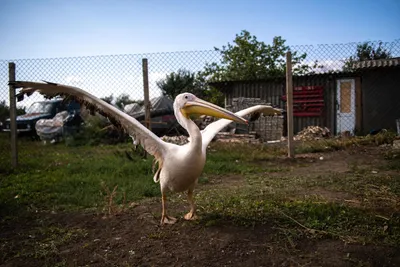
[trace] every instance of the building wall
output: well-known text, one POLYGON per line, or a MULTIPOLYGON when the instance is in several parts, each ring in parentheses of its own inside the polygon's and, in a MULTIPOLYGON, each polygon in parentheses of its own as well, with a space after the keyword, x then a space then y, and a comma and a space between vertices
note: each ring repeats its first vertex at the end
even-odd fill
MULTIPOLYGON (((324 99, 325 105, 323 114, 319 117, 294 117, 294 132, 295 134, 308 126, 317 126, 326 127, 330 129, 332 133, 336 133, 336 80, 340 78, 354 78, 356 82, 356 125, 357 133, 368 134, 371 130, 382 129, 382 128, 396 130, 396 119, 400 119, 400 67, 393 67, 389 68, 381 68, 366 70, 359 72, 355 76, 343 74, 329 75, 318 75, 299 77, 294 77, 293 86, 324 86, 324 99)), ((279 80, 243 82, 237 82, 229 83, 222 87, 220 87, 226 95, 226 103, 228 108, 232 104, 232 100, 239 97, 260 98, 270 104, 281 108, 286 109, 286 103, 280 99, 286 92, 285 83, 285 79, 279 80)))
POLYGON ((395 67, 393 68, 384 68, 366 71, 362 74, 361 85, 362 89, 363 131, 366 134, 374 129, 383 129, 381 128, 397 130, 395 120, 400 118, 400 67, 395 67))
POLYGON ((294 79, 293 84, 294 87, 299 86, 323 86, 324 90, 324 109, 322 115, 318 117, 294 117, 294 134, 309 126, 314 126, 327 127, 332 133, 335 131, 336 123, 335 117, 336 107, 335 101, 336 97, 336 81, 335 77, 325 75, 321 76, 317 76, 299 77, 298 79, 294 79))
POLYGON ((231 105, 234 98, 244 97, 247 98, 259 98, 274 106, 281 107, 279 108, 284 108, 284 104, 280 98, 283 94, 285 89, 285 81, 275 81, 265 82, 259 81, 261 82, 240 82, 232 84, 228 89, 226 94, 227 98, 227 106, 231 105))
MULTIPOLYGON (((324 75, 315 76, 297 77, 293 80, 293 86, 324 86, 324 99, 325 105, 323 115, 316 117, 294 117, 294 133, 297 133, 308 126, 315 126, 328 127, 333 133, 335 126, 335 97, 336 95, 335 80, 334 76, 324 75)), ((238 82, 230 83, 220 88, 226 93, 226 105, 228 109, 232 104, 233 99, 241 97, 250 98, 259 98, 274 106, 286 109, 286 102, 282 101, 281 97, 286 94, 286 90, 285 79, 280 80, 243 82, 238 82)))

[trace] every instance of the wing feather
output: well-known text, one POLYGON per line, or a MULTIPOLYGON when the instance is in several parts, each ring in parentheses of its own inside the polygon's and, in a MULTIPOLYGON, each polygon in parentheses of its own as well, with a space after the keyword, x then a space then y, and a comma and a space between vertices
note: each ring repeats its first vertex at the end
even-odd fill
POLYGON ((115 124, 121 127, 139 144, 150 154, 154 156, 157 161, 162 164, 162 159, 170 144, 165 142, 148 129, 138 121, 132 117, 104 101, 85 91, 79 88, 50 82, 42 83, 23 81, 9 82, 16 88, 23 88, 17 95, 19 99, 25 94, 30 95, 36 91, 48 96, 70 96, 92 111, 96 111, 110 119, 115 124))
MULTIPOLYGON (((205 151, 211 141, 219 131, 220 131, 227 126, 233 121, 225 119, 224 119, 220 119, 210 124, 203 130, 200 132, 202 133, 203 151, 205 151)), ((257 113, 261 113, 265 115, 266 116, 276 115, 280 115, 282 114, 282 110, 277 108, 273 108, 272 106, 264 105, 258 105, 236 112, 235 114, 241 117, 243 117, 247 115, 251 115, 257 113)))

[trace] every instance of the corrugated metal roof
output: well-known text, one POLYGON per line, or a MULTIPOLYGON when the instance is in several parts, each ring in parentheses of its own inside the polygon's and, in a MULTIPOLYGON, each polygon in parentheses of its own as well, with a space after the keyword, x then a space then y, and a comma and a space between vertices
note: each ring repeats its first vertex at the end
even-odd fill
MULTIPOLYGON (((173 100, 166 96, 161 96, 150 99, 151 110, 151 115, 155 117, 156 116, 170 114, 174 114, 173 104, 173 100)), ((140 105, 136 103, 135 103, 127 105, 124 109, 124 112, 137 119, 145 116, 145 109, 144 105, 140 105)))
POLYGON ((357 62, 354 63, 354 67, 357 69, 366 68, 388 67, 393 67, 400 66, 400 58, 390 58, 392 59, 387 59, 369 60, 357 62))

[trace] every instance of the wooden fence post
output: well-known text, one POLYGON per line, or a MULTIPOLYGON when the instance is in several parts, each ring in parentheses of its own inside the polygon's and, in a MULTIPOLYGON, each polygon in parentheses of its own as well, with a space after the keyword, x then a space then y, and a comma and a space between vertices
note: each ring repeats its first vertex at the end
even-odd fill
POLYGON ((144 96, 145 116, 145 124, 148 129, 151 130, 151 121, 150 110, 149 91, 148 71, 148 60, 145 58, 142 59, 143 73, 143 78, 144 92, 144 96))
POLYGON ((290 51, 289 50, 286 54, 286 86, 287 108, 287 131, 288 153, 288 157, 290 158, 294 158, 293 133, 293 91, 292 70, 292 56, 290 51))
MULTIPOLYGON (((151 121, 150 108, 149 93, 149 89, 148 70, 148 62, 147 58, 143 58, 142 61, 143 76, 144 96, 145 117, 145 125, 150 131, 151 129, 151 121)), ((144 156, 147 157, 147 152, 145 152, 144 156)))
MULTIPOLYGON (((10 122, 11 154, 11 162, 13 167, 16 168, 18 164, 17 137, 16 112, 16 100, 15 89, 13 85, 9 85, 9 90, 10 112, 10 122)), ((15 67, 15 63, 13 62, 9 62, 9 82, 13 82, 16 80, 15 67)))

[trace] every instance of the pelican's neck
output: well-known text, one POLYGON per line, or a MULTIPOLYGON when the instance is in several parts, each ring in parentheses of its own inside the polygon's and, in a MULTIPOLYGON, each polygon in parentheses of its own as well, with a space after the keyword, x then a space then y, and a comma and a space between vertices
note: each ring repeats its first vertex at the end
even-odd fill
POLYGON ((183 116, 181 112, 179 112, 176 115, 177 118, 182 127, 186 129, 190 137, 190 141, 189 145, 195 150, 197 150, 201 151, 202 147, 202 136, 200 130, 196 124, 191 120, 183 116))

